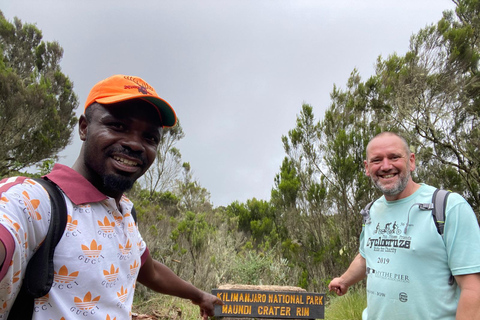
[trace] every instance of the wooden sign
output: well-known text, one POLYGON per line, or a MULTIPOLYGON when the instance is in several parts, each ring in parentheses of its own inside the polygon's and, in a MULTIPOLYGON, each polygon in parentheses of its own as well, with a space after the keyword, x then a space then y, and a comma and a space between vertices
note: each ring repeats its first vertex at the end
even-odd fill
POLYGON ((245 290, 233 290, 213 289, 211 292, 224 302, 223 306, 215 305, 215 317, 222 317, 264 318, 309 319, 324 319, 324 294, 311 293, 305 292, 289 292, 245 290))

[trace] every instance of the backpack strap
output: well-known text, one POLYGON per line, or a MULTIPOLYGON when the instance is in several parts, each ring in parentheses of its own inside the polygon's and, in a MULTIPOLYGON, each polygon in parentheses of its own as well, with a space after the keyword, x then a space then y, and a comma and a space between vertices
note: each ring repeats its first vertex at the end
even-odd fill
POLYGON ((370 214, 370 208, 373 204, 376 201, 374 200, 370 202, 360 211, 360 213, 363 217, 362 227, 366 227, 364 226, 371 223, 370 214))
POLYGON ((131 212, 131 214, 135 222, 136 224, 137 222, 137 216, 136 211, 134 207, 132 207, 131 212))
POLYGON ((21 289, 8 315, 8 319, 31 319, 33 314, 34 299, 46 295, 49 291, 52 285, 54 276, 54 267, 53 260, 55 248, 63 235, 67 221, 67 212, 65 200, 59 188, 52 182, 46 179, 33 179, 44 187, 49 194, 51 205, 51 218, 47 234, 43 242, 31 258, 27 266, 25 275, 21 289))
POLYGON ((444 231, 445 217, 446 204, 448 195, 452 192, 440 189, 436 189, 432 197, 432 201, 433 205, 432 214, 438 233, 443 236, 444 231))
MULTIPOLYGON (((438 232, 443 238, 446 213, 446 205, 448 196, 451 192, 446 190, 440 189, 436 189, 432 197, 432 202, 433 204, 432 215, 438 232)), ((451 274, 448 281, 448 285, 453 285, 455 281, 455 277, 451 274)))

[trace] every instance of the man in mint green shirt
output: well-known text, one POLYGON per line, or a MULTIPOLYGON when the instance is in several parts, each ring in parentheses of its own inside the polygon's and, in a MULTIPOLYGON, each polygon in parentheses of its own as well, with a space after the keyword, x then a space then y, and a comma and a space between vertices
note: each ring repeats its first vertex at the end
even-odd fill
POLYGON ((367 277, 367 306, 362 315, 363 320, 390 319, 480 319, 480 231, 476 217, 468 203, 458 194, 451 193, 447 200, 444 238, 438 233, 430 210, 422 210, 418 204, 431 202, 435 188, 427 185, 414 182, 411 177, 411 173, 415 168, 415 155, 410 152, 407 142, 401 137, 393 133, 385 132, 373 138, 367 146, 367 158, 364 162, 366 173, 383 194, 370 208, 371 222, 366 223, 360 238, 360 252, 343 275, 332 280, 329 286, 330 291, 334 291, 339 295, 345 294, 350 286, 367 277), (456 281, 451 285, 448 280, 452 274, 456 281))

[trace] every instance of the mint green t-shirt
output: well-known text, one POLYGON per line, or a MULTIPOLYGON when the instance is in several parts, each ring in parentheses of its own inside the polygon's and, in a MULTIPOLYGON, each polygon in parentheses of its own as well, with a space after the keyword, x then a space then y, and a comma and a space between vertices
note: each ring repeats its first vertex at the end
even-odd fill
POLYGON ((460 195, 454 193, 450 194, 447 201, 444 238, 438 233, 430 210, 420 210, 418 203, 431 203, 434 187, 422 184, 420 188, 409 197, 395 201, 387 201, 383 196, 373 204, 370 210, 371 222, 365 226, 360 239, 360 254, 366 259, 367 273, 367 307, 363 313, 363 320, 448 319, 454 320, 460 292, 458 285, 448 285, 450 274, 461 275, 480 272, 480 231, 477 219, 470 206, 460 195))

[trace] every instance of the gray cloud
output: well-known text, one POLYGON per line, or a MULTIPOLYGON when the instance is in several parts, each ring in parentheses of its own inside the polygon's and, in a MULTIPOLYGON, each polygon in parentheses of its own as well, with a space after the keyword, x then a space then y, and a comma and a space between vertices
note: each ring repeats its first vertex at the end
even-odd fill
MULTIPOLYGON (((232 0, 122 1, 0 0, 0 7, 7 19, 17 16, 24 22, 35 23, 48 41, 57 40, 65 50, 61 68, 74 82, 81 104, 77 113, 82 113, 84 102, 90 88, 98 81, 113 74, 130 74, 142 77, 155 87, 158 93, 173 105, 180 119, 186 135, 179 145, 184 161, 190 162, 197 178, 211 193, 214 205, 227 205, 235 200, 244 201, 253 197, 268 200, 275 176, 284 156, 281 139, 295 124, 295 118, 304 102, 313 105, 316 116, 320 119, 330 102, 329 96, 334 84, 343 88, 354 67, 365 78, 372 74, 374 63, 378 55, 386 56, 395 52, 402 53, 407 50, 410 36, 426 25, 439 21, 443 10, 454 8, 448 0, 400 1, 371 0, 367 1, 281 0, 232 0)), ((72 144, 62 154, 61 163, 72 165, 77 155, 80 144, 76 135, 72 144)))

